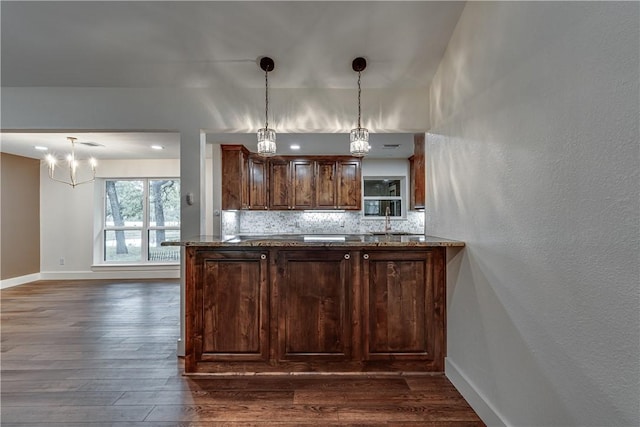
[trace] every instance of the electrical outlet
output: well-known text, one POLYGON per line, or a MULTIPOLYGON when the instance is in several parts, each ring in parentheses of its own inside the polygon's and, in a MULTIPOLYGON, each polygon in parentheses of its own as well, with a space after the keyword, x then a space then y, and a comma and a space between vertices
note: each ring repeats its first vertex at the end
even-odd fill
POLYGON ((59 265, 65 265, 65 258, 63 257, 62 256, 59 260, 59 265))

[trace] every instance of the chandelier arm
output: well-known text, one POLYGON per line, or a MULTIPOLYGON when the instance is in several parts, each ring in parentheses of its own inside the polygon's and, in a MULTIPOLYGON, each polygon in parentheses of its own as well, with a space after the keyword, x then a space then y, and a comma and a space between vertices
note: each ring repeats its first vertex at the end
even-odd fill
POLYGON ((50 179, 56 182, 58 182, 69 185, 73 187, 74 187, 80 184, 78 184, 63 180, 60 179, 55 177, 50 173, 49 176, 50 179))
POLYGON ((74 186, 77 186, 82 184, 89 183, 95 181, 95 175, 94 173, 93 177, 84 181, 78 182, 76 182, 74 186))
POLYGON ((65 180, 55 177, 53 174, 51 170, 49 170, 49 174, 48 175, 51 180, 69 185, 73 187, 83 184, 95 181, 95 172, 93 172, 92 177, 80 182, 74 181, 76 180, 70 181, 65 180))

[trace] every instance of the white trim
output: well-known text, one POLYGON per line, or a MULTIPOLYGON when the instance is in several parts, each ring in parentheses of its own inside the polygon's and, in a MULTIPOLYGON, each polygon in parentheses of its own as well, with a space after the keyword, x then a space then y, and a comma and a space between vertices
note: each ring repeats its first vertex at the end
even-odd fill
POLYGON ((20 285, 27 283, 36 281, 41 280, 41 273, 35 273, 33 274, 25 275, 12 278, 8 279, 0 280, 0 289, 3 289, 20 285))
POLYGON ((180 278, 180 271, 179 266, 171 266, 174 268, 160 268, 150 269, 114 268, 97 271, 49 271, 40 273, 41 280, 76 280, 99 279, 165 279, 180 278))
POLYGON ((487 426, 498 426, 503 427, 508 426, 503 417, 498 412, 470 380, 466 377, 455 363, 448 357, 445 360, 445 375, 451 382, 487 426))
POLYGON ((124 264, 126 263, 116 264, 107 263, 101 264, 95 264, 91 266, 91 271, 97 272, 106 271, 178 271, 180 268, 180 262, 175 263, 148 263, 142 264, 136 263, 124 264))

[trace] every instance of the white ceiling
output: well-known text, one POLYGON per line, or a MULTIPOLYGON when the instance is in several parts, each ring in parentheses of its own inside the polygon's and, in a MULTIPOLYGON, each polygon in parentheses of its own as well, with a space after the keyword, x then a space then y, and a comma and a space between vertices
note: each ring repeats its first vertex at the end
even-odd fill
MULTIPOLYGON (((354 88, 355 74, 351 67, 352 58, 363 55, 369 63, 363 74, 363 92, 370 88, 427 90, 464 6, 464 2, 384 2, 370 1, 342 2, 310 1, 275 2, 215 1, 185 2, 98 2, 23 2, 1 1, 0 5, 1 25, 1 86, 120 87, 258 88, 264 86, 264 76, 256 63, 262 55, 275 59, 275 70, 269 74, 269 86, 275 88, 354 88)), ((107 148, 95 155, 104 158, 166 157, 178 153, 179 137, 171 133, 93 133, 71 132, 80 139, 101 143, 107 148), (152 140, 158 140, 167 150, 145 154, 152 140)), ((67 144, 67 132, 31 134, 5 133, 1 135, 2 151, 26 156, 26 145, 49 143, 58 150, 58 139, 67 144)), ((311 154, 324 154, 325 149, 335 153, 347 144, 348 136, 333 134, 316 134, 306 144, 311 154)), ((372 157, 406 157, 402 150, 391 152, 373 149, 372 157)), ((279 150, 301 135, 278 134, 279 150)), ((235 135, 234 140, 246 139, 248 148, 255 146, 254 135, 235 135)), ((371 139, 374 146, 397 136, 386 134, 371 139)), ((208 135, 208 141, 232 138, 228 135, 208 135)))

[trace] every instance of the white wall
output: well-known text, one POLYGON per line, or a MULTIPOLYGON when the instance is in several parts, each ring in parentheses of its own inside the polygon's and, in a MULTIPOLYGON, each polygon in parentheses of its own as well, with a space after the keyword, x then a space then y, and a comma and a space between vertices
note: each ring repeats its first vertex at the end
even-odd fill
MULTIPOLYGON (((74 188, 64 184, 52 181, 48 177, 44 162, 40 176, 40 201, 41 261, 40 270, 42 279, 59 279, 117 277, 178 277, 177 267, 169 268, 154 267, 155 275, 149 271, 136 273, 130 269, 122 269, 116 274, 114 268, 97 272, 92 270, 94 241, 99 238, 94 221, 95 217, 94 212, 96 204, 101 205, 103 180, 97 179, 95 183, 84 184, 74 188), (64 257, 64 266, 59 262, 64 257)), ((102 160, 98 165, 97 178, 157 177, 180 177, 179 160, 102 160)))
POLYGON ((428 202, 432 217, 426 231, 468 242, 448 265, 448 375, 463 388, 490 425, 504 423, 516 426, 639 426, 639 246, 639 89, 639 2, 568 3, 470 2, 465 8, 431 88, 431 129, 427 139, 428 202))

